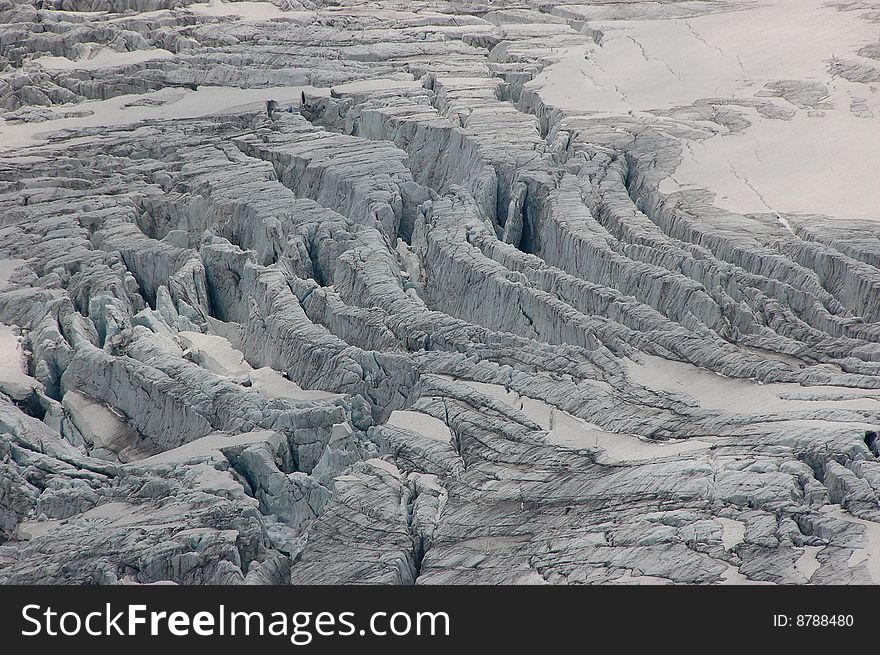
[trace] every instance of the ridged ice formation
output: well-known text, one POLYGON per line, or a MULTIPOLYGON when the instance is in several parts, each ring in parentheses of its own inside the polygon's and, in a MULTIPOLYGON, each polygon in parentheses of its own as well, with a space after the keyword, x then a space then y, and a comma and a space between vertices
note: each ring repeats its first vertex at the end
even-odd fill
MULTIPOLYGON (((610 43, 605 28, 619 18, 686 22, 721 13, 740 21, 735 1, 677 2, 556 6, 556 2, 254 3, 195 5, 183 0, 0 0, 0 300, 0 583, 337 583, 880 582, 880 269, 880 223, 774 211, 738 214, 715 203, 710 189, 662 186, 683 160, 686 143, 760 119, 783 121, 830 106, 814 83, 783 80, 751 99, 711 98, 672 110, 615 112, 560 107, 534 81, 541 73, 610 43)), ((828 65, 836 74, 869 84, 878 47, 828 65)))

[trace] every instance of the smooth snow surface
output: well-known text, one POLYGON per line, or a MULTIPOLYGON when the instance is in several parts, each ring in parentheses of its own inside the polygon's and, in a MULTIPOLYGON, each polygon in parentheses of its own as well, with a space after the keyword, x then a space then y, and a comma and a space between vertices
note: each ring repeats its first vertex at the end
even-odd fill
POLYGON ((435 440, 447 443, 450 441, 451 433, 446 424, 436 418, 418 412, 402 410, 396 410, 392 412, 387 424, 416 432, 435 440))
POLYGON ((848 563, 851 568, 864 565, 870 579, 863 582, 866 583, 880 584, 880 526, 876 523, 857 518, 848 513, 838 505, 827 505, 822 510, 829 516, 863 526, 864 529, 861 546, 853 551, 848 563))
POLYGON ((25 358, 21 346, 20 338, 10 326, 0 323, 0 392, 5 393, 18 400, 22 400, 31 394, 33 389, 43 387, 38 381, 27 374, 25 367, 25 358))
POLYGON ((277 439, 277 435, 267 430, 256 430, 247 433, 231 436, 224 434, 211 434, 168 451, 140 460, 139 465, 177 463, 186 462, 196 460, 205 461, 226 459, 221 454, 221 448, 236 447, 244 447, 277 439))
POLYGON ((291 12, 284 12, 278 7, 268 2, 222 2, 218 0, 212 0, 207 3, 198 3, 186 6, 188 10, 194 13, 208 16, 223 17, 232 16, 252 21, 262 21, 289 16, 291 12))
POLYGON ((174 57, 173 53, 167 50, 159 48, 145 50, 127 51, 118 52, 109 48, 101 48, 100 50, 82 59, 72 60, 65 57, 47 56, 36 59, 36 63, 49 70, 72 70, 76 69, 95 70, 104 68, 124 66, 157 59, 165 59, 174 57))
POLYGON ((251 111, 264 113, 266 100, 273 99, 282 107, 289 105, 298 105, 303 91, 317 95, 328 94, 330 89, 316 89, 312 87, 293 86, 250 89, 202 85, 196 90, 177 88, 167 88, 151 93, 124 95, 105 100, 83 102, 65 108, 90 113, 86 115, 33 123, 13 121, 0 122, 0 152, 42 142, 48 135, 61 130, 127 125, 150 119, 189 118, 251 111))
POLYGON ((270 398, 282 398, 290 400, 330 400, 343 397, 343 395, 319 390, 305 390, 277 371, 268 367, 256 369, 252 368, 240 350, 235 349, 226 337, 182 330, 178 335, 182 343, 192 354, 197 363, 211 372, 225 377, 247 379, 255 390, 270 398))
POLYGON ((25 260, 0 258, 0 291, 5 290, 9 285, 9 281, 14 272, 21 266, 25 264, 25 260))
POLYGON ((825 546, 805 546, 803 555, 795 562, 795 567, 808 581, 815 572, 819 569, 821 565, 817 558, 818 554, 825 546))
POLYGON ((580 448, 600 447, 611 462, 628 462, 652 459, 705 450, 711 445, 708 441, 695 439, 676 441, 654 442, 641 439, 635 435, 609 432, 594 424, 574 416, 543 401, 520 395, 500 385, 461 380, 463 383, 520 411, 546 431, 549 442, 569 448, 580 448))
POLYGON ((559 62, 544 70, 531 85, 547 104, 572 112, 643 116, 669 112, 708 99, 715 99, 723 109, 738 108, 751 125, 734 132, 714 124, 712 138, 685 141, 683 158, 675 173, 660 186, 663 192, 700 188, 714 192, 716 206, 738 213, 797 213, 822 214, 837 218, 880 219, 880 188, 875 175, 880 166, 880 96, 877 84, 847 80, 832 69, 832 61, 851 61, 871 67, 879 62, 856 54, 861 47, 877 42, 877 27, 854 11, 845 11, 823 0, 773 0, 743 6, 736 11, 677 17, 672 5, 637 3, 639 13, 647 17, 628 21, 636 11, 635 4, 623 11, 603 5, 560 7, 554 13, 573 19, 587 20, 590 28, 602 31, 601 45, 577 46, 563 53, 559 62), (769 97, 767 85, 789 81, 818 84, 816 95, 785 94, 787 98, 769 97), (753 109, 754 102, 772 102, 780 111, 794 114, 788 119, 766 117, 753 109), (647 11, 647 4, 655 5, 656 11, 647 11))
POLYGON ((741 521, 720 517, 718 517, 714 520, 721 524, 722 528, 722 544, 725 549, 729 550, 743 542, 745 530, 745 524, 741 521))
POLYGON ((639 363, 627 359, 630 372, 636 382, 650 388, 660 388, 673 394, 682 394, 703 408, 737 412, 751 412, 758 408, 768 412, 779 412, 815 409, 830 406, 843 409, 876 411, 880 406, 880 391, 870 390, 848 390, 837 387, 821 386, 804 387, 793 383, 778 383, 760 384, 752 380, 727 378, 718 374, 686 363, 673 361, 650 355, 641 355, 639 363))

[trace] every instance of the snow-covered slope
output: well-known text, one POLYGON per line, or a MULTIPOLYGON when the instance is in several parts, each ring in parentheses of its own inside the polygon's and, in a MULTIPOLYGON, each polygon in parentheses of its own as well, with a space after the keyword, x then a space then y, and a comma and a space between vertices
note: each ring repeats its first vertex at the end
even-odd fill
POLYGON ((0 1, 0 582, 175 583, 880 583, 880 450, 880 225, 878 213, 880 6, 807 0, 543 3, 311 3, 66 0, 62 3, 0 1))

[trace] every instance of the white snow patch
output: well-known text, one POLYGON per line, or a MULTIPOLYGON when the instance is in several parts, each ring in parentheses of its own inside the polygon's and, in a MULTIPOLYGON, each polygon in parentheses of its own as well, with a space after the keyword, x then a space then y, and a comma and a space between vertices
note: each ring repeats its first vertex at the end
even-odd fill
POLYGON ((188 10, 194 13, 206 16, 222 17, 227 16, 235 16, 251 21, 264 21, 289 16, 291 12, 285 12, 275 5, 268 2, 222 2, 218 0, 211 0, 210 2, 187 5, 188 10))
POLYGON ((115 452, 119 452, 127 447, 136 445, 138 438, 134 430, 118 415, 100 403, 74 390, 69 390, 63 395, 62 402, 66 413, 86 441, 94 448, 100 448, 115 452))
POLYGON ((216 468, 212 465, 207 463, 199 463, 194 465, 187 470, 186 477, 194 487, 207 492, 218 492, 222 494, 228 493, 233 494, 243 494, 243 488, 241 484, 235 480, 228 469, 222 470, 216 468))
POLYGON ((625 360, 633 380, 637 383, 647 387, 685 395, 698 402, 700 408, 752 414, 758 409, 763 412, 781 412, 801 410, 812 411, 824 406, 843 409, 877 410, 880 392, 869 390, 857 390, 826 386, 804 387, 796 383, 775 383, 761 384, 752 380, 729 378, 687 363, 668 360, 656 356, 641 354, 639 363, 629 359, 625 360), (797 396, 801 398, 786 398, 782 396, 797 396), (808 394, 810 399, 804 399, 808 394))
POLYGON ((808 581, 812 576, 820 567, 820 563, 817 559, 818 552, 822 550, 825 546, 804 546, 804 552, 795 563, 795 567, 808 581))
POLYGON ((177 334, 185 347, 195 354, 199 365, 216 374, 228 377, 232 377, 253 371, 252 367, 246 362, 242 352, 234 348, 226 338, 219 336, 187 331, 182 331, 177 334))
POLYGON ((865 562, 870 579, 863 582, 868 583, 880 584, 880 524, 854 517, 838 505, 827 505, 820 510, 832 517, 861 525, 864 529, 862 545, 861 549, 855 549, 849 560, 849 566, 853 567, 865 562))
MULTIPOLYGON (((195 360, 201 366, 215 374, 229 378, 241 379, 245 377, 249 379, 253 390, 268 398, 279 398, 296 401, 322 401, 343 398, 345 394, 340 394, 318 390, 305 390, 275 370, 268 367, 253 369, 246 360, 243 353, 234 347, 226 337, 218 334, 205 334, 188 331, 182 331, 177 334, 184 346, 195 354, 195 360)), ((218 322, 213 325, 223 330, 223 325, 218 322)))
POLYGON ((260 443, 268 443, 273 451, 279 444, 280 435, 269 430, 257 430, 237 435, 230 435, 223 433, 213 433, 178 447, 141 460, 136 464, 140 465, 175 464, 197 461, 226 460, 220 449, 232 447, 245 447, 260 443))
POLYGON ((29 397, 35 389, 42 389, 43 385, 38 381, 27 374, 25 357, 21 345, 20 338, 10 326, 0 323, 0 391, 16 400, 23 400, 29 397))
POLYGON ((277 371, 268 367, 263 367, 252 371, 249 375, 253 389, 267 398, 280 398, 297 401, 325 401, 344 398, 344 394, 330 392, 319 390, 306 390, 277 371))
POLYGON ((382 470, 386 471, 398 479, 402 479, 402 475, 399 469, 393 463, 377 458, 365 459, 365 463, 382 470))
POLYGON ((652 111, 686 107, 701 99, 719 99, 740 106, 751 126, 734 134, 719 125, 714 137, 687 142, 683 160, 669 182, 663 183, 663 193, 683 188, 704 188, 716 194, 715 205, 733 212, 809 213, 841 218, 880 219, 880 185, 876 184, 876 171, 880 168, 880 95, 874 85, 850 81, 829 71, 829 62, 836 58, 874 66, 878 63, 856 55, 861 46, 877 42, 877 28, 857 11, 841 11, 825 0, 772 0, 744 5, 736 11, 670 19, 659 15, 638 20, 610 20, 600 11, 588 24, 604 33, 601 45, 590 43, 569 49, 558 63, 548 66, 526 87, 537 90, 544 102, 574 114, 612 114, 656 118, 652 111), (766 84, 782 80, 817 82, 828 87, 827 107, 814 108, 760 95, 766 84), (744 104, 765 100, 796 114, 790 121, 761 116, 744 104), (862 108, 857 115, 852 109, 853 103, 862 108))
POLYGON ((715 517, 715 521, 721 524, 722 528, 722 545, 726 550, 730 550, 744 541, 745 524, 741 521, 720 517, 715 517))
POLYGON ((4 259, 0 258, 0 292, 10 287, 10 280, 16 269, 27 263, 23 260, 17 259, 4 259))
POLYGON ((173 58, 175 54, 162 48, 149 49, 130 51, 118 51, 105 47, 86 57, 72 61, 66 57, 46 56, 40 57, 34 60, 37 64, 48 70, 72 70, 77 69, 94 70, 135 64, 151 60, 173 58))
POLYGON ((429 438, 445 443, 449 443, 451 438, 451 433, 447 425, 442 421, 432 416, 415 411, 401 410, 395 410, 391 414, 386 424, 393 426, 409 430, 423 435, 429 438))
POLYGON ((16 529, 16 537, 23 540, 37 539, 43 537, 62 525, 63 521, 59 519, 52 519, 43 521, 31 520, 25 520, 20 522, 16 529))
POLYGON ((548 439, 551 443, 570 448, 583 448, 600 447, 605 451, 605 455, 611 462, 633 462, 705 450, 712 444, 708 441, 695 439, 663 442, 645 441, 634 435, 606 431, 599 426, 574 416, 543 401, 522 395, 501 385, 460 380, 461 382, 520 411, 548 433, 548 439))
POLYGON ((739 571, 738 567, 730 565, 726 571, 722 574, 722 581, 717 584, 722 585, 772 585, 772 582, 764 581, 758 581, 749 579, 739 571))
POLYGON ((30 123, 0 120, 0 150, 18 150, 23 147, 43 142, 48 135, 60 130, 131 125, 147 119, 178 119, 237 113, 265 111, 265 101, 275 99, 281 107, 300 104, 302 91, 314 95, 329 95, 329 88, 320 89, 309 86, 291 86, 256 89, 243 89, 228 87, 202 85, 196 90, 176 88, 165 88, 151 93, 122 95, 107 100, 82 102, 75 105, 59 105, 53 108, 62 111, 75 107, 79 111, 91 111, 90 115, 56 119, 40 123, 30 123), (128 106, 132 103, 145 103, 128 106))

